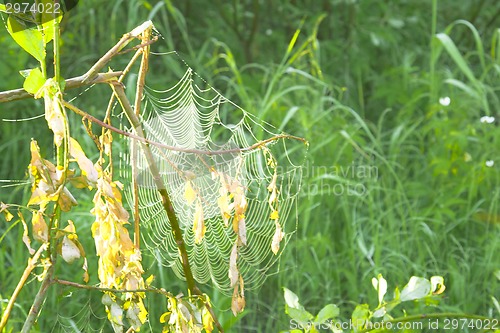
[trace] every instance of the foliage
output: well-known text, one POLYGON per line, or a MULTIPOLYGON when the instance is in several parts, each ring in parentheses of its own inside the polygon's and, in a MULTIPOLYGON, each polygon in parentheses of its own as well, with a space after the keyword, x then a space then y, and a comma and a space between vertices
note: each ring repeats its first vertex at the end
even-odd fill
POLYGON ((384 300, 387 292, 387 282, 380 273, 377 278, 372 278, 372 284, 378 295, 378 306, 371 310, 368 304, 358 304, 352 313, 350 320, 350 324, 346 325, 338 320, 340 312, 339 308, 334 304, 329 304, 323 307, 315 317, 306 310, 299 302, 298 296, 286 288, 284 288, 285 310, 292 320, 290 321, 292 332, 300 332, 313 333, 317 332, 321 329, 327 329, 333 332, 342 332, 346 330, 351 330, 354 332, 364 332, 377 331, 381 329, 391 329, 391 323, 400 321, 402 319, 396 319, 390 314, 399 304, 410 301, 423 302, 426 304, 437 305, 438 303, 436 296, 442 293, 445 289, 443 277, 438 276, 434 276, 429 280, 419 277, 413 276, 408 283, 401 291, 397 288, 394 290, 393 299, 388 301, 384 300), (381 322, 373 323, 374 319, 380 319, 381 322))
MULTIPOLYGON (((282 133, 245 147, 248 141, 234 141, 236 148, 209 150, 211 146, 193 147, 174 142, 169 146, 162 142, 154 142, 154 136, 146 136, 140 118, 141 107, 149 56, 149 47, 157 38, 152 36, 153 24, 148 20, 127 33, 81 77, 66 81, 60 77, 59 27, 60 17, 41 19, 33 13, 34 21, 28 26, 22 14, 9 12, 3 5, 0 9, 8 15, 8 30, 17 44, 39 61, 41 70, 32 68, 25 77, 24 91, 6 91, 2 97, 2 102, 29 97, 45 99, 45 119, 52 133, 57 154, 57 165, 43 158, 36 141, 31 142, 31 162, 28 168, 32 185, 31 196, 26 206, 17 205, 19 218, 23 226, 23 240, 31 255, 24 273, 2 314, 0 330, 6 328, 14 303, 38 260, 44 268, 40 278, 42 282, 21 332, 30 332, 37 318, 50 285, 57 284, 104 292, 102 302, 114 332, 139 331, 149 317, 144 302, 147 292, 157 292, 168 297, 167 310, 160 318, 164 332, 211 332, 215 326, 223 331, 212 309, 209 298, 199 290, 193 275, 189 256, 185 244, 190 232, 194 233, 194 243, 203 246, 206 231, 204 205, 210 198, 202 194, 204 189, 194 183, 197 177, 194 171, 182 171, 179 164, 173 168, 182 175, 184 183, 184 198, 188 206, 195 204, 191 230, 183 230, 180 226, 188 224, 179 213, 179 207, 170 197, 173 193, 161 174, 160 164, 176 164, 174 160, 160 150, 156 161, 151 146, 166 148, 166 152, 184 153, 192 158, 200 159, 216 184, 216 199, 222 221, 227 229, 231 222, 234 239, 227 272, 233 293, 231 309, 235 317, 245 308, 244 281, 238 257, 248 246, 246 217, 248 204, 246 179, 241 168, 245 167, 249 173, 263 173, 263 167, 273 170, 265 197, 271 211, 269 218, 276 229, 268 247, 277 256, 283 236, 279 216, 283 198, 278 180, 277 160, 267 145, 283 139, 292 139, 308 144, 304 139, 282 133), (178 252, 188 291, 187 299, 172 296, 162 289, 158 291, 143 280, 144 272, 139 242, 141 232, 138 181, 138 159, 144 159, 161 207, 167 217, 176 246, 173 251, 178 252), (78 202, 68 188, 71 183, 78 189, 96 190, 90 212, 96 218, 91 228, 98 259, 97 274, 100 282, 98 287, 60 279, 56 270, 57 253, 69 264, 83 257, 84 282, 89 283, 89 269, 85 251, 77 236, 74 222, 68 219, 64 228, 65 216, 78 202), (113 148, 113 132, 140 142, 131 144, 130 150, 140 149, 132 153, 131 162, 132 177, 130 186, 134 203, 134 241, 130 238, 127 226, 130 216, 123 203, 122 196, 123 185, 114 179, 113 148), (104 120, 100 120, 66 101, 62 93, 71 80, 79 85, 107 83, 113 91, 104 120), (66 110, 71 110, 82 117, 88 134, 97 146, 99 156, 95 164, 87 157, 78 140, 71 136, 70 125, 66 110), (124 70, 119 72, 98 73, 106 64, 135 38, 140 39, 142 43, 124 70), (133 110, 122 83, 133 64, 140 56, 141 62, 133 110), (112 104, 117 99, 131 126, 132 131, 123 131, 111 125, 112 104), (203 156, 239 154, 240 162, 233 176, 223 169, 224 164, 203 156), (20 210, 31 210, 34 205, 31 236, 43 245, 36 251, 32 248, 29 229, 20 210), (46 67, 46 48, 49 41, 53 41, 54 63, 54 78, 48 78, 46 67), (242 152, 263 151, 264 162, 246 163, 242 152), (94 134, 90 121, 101 126, 101 135, 94 134), (71 169, 72 162, 76 162, 78 169, 71 169), (52 32, 51 39, 43 35, 52 32)), ((10 222, 13 216, 9 211, 10 205, 2 203, 2 210, 10 222)), ((173 103, 176 108, 196 110, 197 104, 187 107, 173 103)), ((181 133, 180 139, 185 141, 189 133, 181 133)), ((208 132, 212 132, 213 123, 209 123, 208 132)), ((200 120, 195 118, 195 129, 200 120)))
MULTIPOLYGON (((129 214, 122 204, 121 184, 113 181, 111 147, 113 139, 110 128, 103 129, 102 134, 98 137, 90 133, 96 141, 100 154, 98 162, 94 164, 86 156, 77 140, 71 136, 66 107, 73 107, 63 100, 64 81, 59 75, 59 61, 54 62, 54 79, 47 78, 46 61, 46 45, 53 40, 54 58, 59 59, 59 18, 49 19, 38 18, 33 26, 29 26, 15 13, 9 13, 7 30, 19 45, 39 61, 41 70, 37 68, 29 71, 24 84, 25 90, 36 98, 45 98, 45 118, 54 135, 54 144, 57 150, 57 166, 43 158, 36 141, 31 141, 31 161, 28 168, 32 185, 31 196, 26 207, 19 206, 18 215, 23 226, 23 241, 32 255, 14 293, 3 312, 0 328, 3 332, 7 324, 13 304, 38 260, 44 268, 39 277, 43 282, 21 332, 29 332, 38 316, 41 304, 45 301, 47 289, 54 283, 63 283, 84 288, 105 291, 102 300, 114 331, 123 332, 126 326, 138 332, 148 315, 143 301, 147 287, 142 278, 143 271, 140 251, 137 245, 133 243, 125 226, 129 219, 129 214), (84 283, 89 281, 87 258, 82 245, 79 241, 73 221, 67 219, 67 226, 63 227, 63 212, 68 212, 78 203, 67 187, 72 182, 76 188, 96 188, 91 213, 95 216, 92 231, 99 263, 97 272, 100 282, 99 288, 60 280, 53 275, 58 253, 67 264, 83 257, 84 283), (24 208, 33 212, 31 233, 33 238, 42 244, 36 252, 32 247, 27 224, 21 211, 24 208), (77 164, 81 175, 76 175, 76 169, 70 169, 71 157, 77 164), (107 160, 111 165, 104 167, 107 160)), ((211 317, 202 321, 201 329, 213 330, 213 312, 205 311, 211 317)), ((13 218, 8 205, 2 203, 2 211, 9 222, 13 218)), ((90 71, 84 80, 91 80, 97 77, 98 68, 90 71)), ((140 27, 128 35, 133 38, 143 33, 144 28, 140 27)), ((201 301, 201 305, 210 309, 209 303, 201 301)), ((176 306, 168 305, 172 311, 176 311, 176 306)), ((126 38, 122 46, 126 45, 126 38)))

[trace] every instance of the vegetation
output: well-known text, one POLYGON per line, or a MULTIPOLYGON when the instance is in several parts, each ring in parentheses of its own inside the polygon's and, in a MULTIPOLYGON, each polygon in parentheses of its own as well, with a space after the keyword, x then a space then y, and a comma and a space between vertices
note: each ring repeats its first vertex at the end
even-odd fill
MULTIPOLYGON (((463 313, 465 318, 500 318, 499 204, 500 166, 496 153, 500 138, 498 123, 500 56, 500 4, 488 0, 461 2, 448 0, 385 2, 379 1, 309 1, 269 2, 251 1, 213 2, 210 6, 202 1, 114 1, 83 0, 61 20, 60 74, 51 72, 49 76, 68 78, 83 74, 126 33, 150 18, 162 36, 155 46, 160 53, 176 50, 187 63, 222 94, 252 114, 281 130, 307 139, 310 147, 304 170, 301 195, 289 219, 297 218, 297 229, 280 258, 277 274, 271 275, 259 290, 245 293, 246 309, 235 318, 230 311, 231 299, 209 284, 199 287, 210 296, 212 306, 222 326, 229 332, 271 332, 296 329, 297 315, 304 315, 307 321, 340 320, 369 317, 395 299, 399 305, 397 294, 380 298, 380 282, 403 289, 408 278, 443 276, 447 288, 438 308, 423 307, 421 302, 405 306, 405 312, 390 315, 400 317, 432 312, 440 319, 463 313), (305 314, 304 307, 319 316, 305 314)), ((0 188, 0 202, 26 204, 31 198, 31 185, 3 181, 27 179, 26 168, 32 159, 29 140, 35 138, 44 159, 63 163, 43 118, 18 121, 43 114, 42 100, 26 100, 0 104, 0 173, 1 185, 16 185, 0 188)), ((48 290, 42 313, 32 331, 70 331, 100 329, 106 316, 100 293, 58 284, 48 290)), ((16 219, 0 222, 0 297, 4 311, 30 256, 23 241, 23 224, 16 219)), ((35 58, 23 51, 2 28, 0 39, 2 50, 0 91, 23 87, 24 78, 16 72, 39 66, 35 58)), ((78 195, 79 205, 65 215, 78 227, 78 239, 87 254, 91 286, 100 282, 93 268, 98 266, 91 235, 93 194, 89 192, 78 195)), ((154 284, 175 294, 186 289, 184 283, 145 250, 143 256, 144 278, 155 275, 154 284)), ((5 332, 21 330, 40 285, 31 275, 17 298, 5 332)), ((99 119, 104 119, 109 93, 105 86, 66 92, 70 97, 78 96, 79 107, 99 119)), ((185 64, 166 61, 153 64, 152 80, 159 81, 184 72, 185 64)), ((82 126, 74 125, 71 130, 90 160, 96 161, 100 154, 82 126)), ((160 318, 171 299, 159 293, 143 300, 151 318, 160 318)), ((81 281, 81 267, 58 262, 55 267, 67 281, 81 281)), ((118 56, 109 65, 115 70, 125 68, 128 59, 118 56)), ((142 330, 158 332, 163 324, 153 319, 142 330)), ((80 116, 68 114, 69 123, 80 124, 80 116)), ((47 63, 52 64, 52 44, 48 44, 47 63)), ((35 266, 33 273, 40 274, 44 268, 35 266)), ((417 299, 430 300, 426 292, 417 299)), ((470 326, 460 331, 475 331, 470 326)))

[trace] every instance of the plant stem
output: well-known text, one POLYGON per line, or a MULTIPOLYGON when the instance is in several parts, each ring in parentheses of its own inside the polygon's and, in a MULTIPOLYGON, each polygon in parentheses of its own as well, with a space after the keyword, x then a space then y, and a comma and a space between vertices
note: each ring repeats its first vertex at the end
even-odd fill
POLYGON ((53 46, 54 64, 54 77, 55 81, 59 83, 61 78, 60 73, 60 44, 59 40, 60 36, 59 22, 56 16, 56 14, 54 11, 54 17, 53 21, 54 29, 53 46))
POLYGON ((145 22, 128 33, 124 34, 118 43, 107 52, 104 56, 100 58, 84 76, 84 83, 87 83, 94 79, 94 78, 100 70, 132 40, 142 34, 146 29, 150 29, 153 25, 151 21, 147 21, 145 22))
POLYGON ((152 292, 164 295, 170 297, 173 295, 162 289, 153 288, 149 287, 144 289, 139 289, 131 290, 107 288, 81 284, 74 282, 55 278, 51 282, 59 284, 69 286, 81 289, 92 290, 104 292, 119 293, 133 293, 148 292, 152 292))
MULTIPOLYGON (((124 290, 108 288, 98 287, 89 285, 85 285, 70 281, 62 280, 55 278, 51 281, 61 285, 70 286, 76 288, 88 290, 92 290, 104 292, 121 293, 132 293, 151 292, 163 295, 169 297, 173 297, 173 295, 163 289, 159 289, 152 287, 148 287, 144 289, 128 290, 124 290)), ((205 306, 212 316, 219 331, 222 332, 224 331, 215 314, 212 308, 208 302, 204 302, 205 306)))
MULTIPOLYGON (((181 261, 188 289, 190 295, 200 295, 202 294, 198 287, 197 287, 190 267, 189 260, 178 219, 174 209, 165 185, 161 177, 156 163, 148 142, 143 141, 142 146, 148 165, 156 186, 162 198, 162 204, 171 225, 175 240, 181 256, 181 261)), ((113 82, 111 86, 126 115, 138 136, 144 139, 146 135, 143 130, 139 119, 133 110, 126 96, 123 86, 118 82, 113 82)))
POLYGON ((0 322, 0 332, 2 332, 6 325, 15 302, 26 281, 35 267, 41 254, 46 248, 46 242, 39 248, 32 258, 29 258, 27 265, 6 307, 0 322))
MULTIPOLYGON (((169 221, 172 227, 172 232, 176 241, 176 244, 181 256, 181 262, 186 280, 189 296, 201 296, 203 294, 196 284, 190 267, 188 255, 179 222, 168 193, 161 177, 157 166, 148 142, 143 142, 142 147, 151 173, 157 188, 162 198, 162 205, 167 215, 169 221)), ((140 121, 129 103, 122 85, 118 82, 113 82, 112 88, 136 133, 145 140, 145 134, 142 129, 140 121)), ((219 331, 223 333, 224 331, 213 310, 209 304, 205 302, 205 306, 211 315, 219 331)))
MULTIPOLYGON (((61 178, 62 182, 61 187, 65 186, 67 172, 69 164, 69 141, 70 135, 67 115, 62 104, 63 100, 60 82, 60 63, 59 59, 60 47, 60 42, 59 38, 60 32, 58 20, 55 16, 53 20, 54 32, 53 40, 54 62, 54 72, 57 91, 53 93, 44 94, 46 113, 50 110, 56 107, 61 109, 64 125, 64 134, 62 144, 56 144, 57 167, 61 169, 63 173, 61 178)), ((55 237, 56 231, 59 227, 59 223, 61 219, 61 206, 56 202, 49 227, 49 234, 47 242, 48 265, 39 290, 35 297, 27 318, 20 333, 29 333, 37 318, 46 299, 47 292, 52 282, 52 277, 54 273, 57 255, 56 250, 58 242, 55 237)))
MULTIPOLYGON (((122 75, 122 71, 114 71, 116 72, 101 73, 97 74, 94 79, 88 82, 84 82, 85 77, 83 75, 66 80, 65 90, 76 88, 87 85, 90 85, 98 83, 108 83, 108 81, 122 75)), ((21 88, 22 89, 17 89, 0 92, 0 103, 8 102, 30 98, 33 98, 33 95, 32 95, 21 88)))
POLYGON ((236 153, 240 153, 250 151, 261 148, 272 142, 282 139, 288 139, 300 141, 307 145, 309 143, 306 139, 286 134, 281 134, 258 142, 252 145, 246 147, 223 150, 211 150, 190 149, 167 145, 153 141, 132 133, 121 130, 94 117, 75 106, 63 100, 63 105, 74 112, 96 124, 102 127, 109 129, 114 132, 119 134, 139 141, 146 144, 173 151, 176 151, 186 153, 212 156, 236 153))
POLYGON ((39 314, 42 306, 46 298, 46 294, 49 288, 51 283, 51 279, 54 272, 54 266, 52 263, 47 270, 44 277, 39 290, 32 305, 27 318, 20 333, 29 333, 39 314))
MULTIPOLYGON (((139 74, 137 82, 136 91, 134 110, 136 116, 139 117, 141 109, 141 104, 145 82, 146 74, 148 70, 149 51, 150 47, 148 43, 151 37, 151 27, 144 31, 141 37, 142 43, 146 45, 140 50, 142 55, 141 60, 139 74)), ((133 211, 134 225, 134 244, 137 249, 140 249, 140 225, 139 202, 139 191, 137 181, 137 168, 136 157, 137 152, 134 148, 131 152, 132 176, 133 199, 134 203, 133 211)))

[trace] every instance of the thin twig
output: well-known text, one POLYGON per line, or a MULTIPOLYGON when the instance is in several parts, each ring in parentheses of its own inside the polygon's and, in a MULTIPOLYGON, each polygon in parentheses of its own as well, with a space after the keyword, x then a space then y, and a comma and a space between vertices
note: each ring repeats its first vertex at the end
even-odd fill
POLYGON ((6 325, 10 315, 10 313, 20 292, 25 284, 28 278, 35 267, 42 252, 46 250, 47 243, 43 243, 40 247, 33 256, 33 257, 28 259, 28 263, 7 305, 5 309, 2 317, 0 323, 0 332, 2 332, 6 325))
MULTIPOLYGON (((138 118, 141 113, 141 104, 147 71, 148 71, 149 54, 150 48, 149 44, 151 35, 152 26, 144 31, 141 37, 143 47, 140 50, 142 54, 138 78, 137 82, 134 109, 135 114, 138 118)), ((134 204, 133 210, 134 226, 134 244, 137 249, 140 249, 140 225, 139 202, 139 193, 137 181, 137 170, 136 157, 137 152, 134 148, 131 153, 132 177, 133 198, 134 204)))
MULTIPOLYGON (((80 289, 91 290, 103 292, 120 293, 141 293, 150 292, 160 294, 167 297, 175 297, 170 293, 162 289, 158 289, 151 286, 143 289, 127 290, 129 289, 116 289, 100 287, 90 285, 86 285, 70 281, 54 278, 50 282, 58 284, 68 286, 80 289)), ((211 315, 215 322, 216 326, 220 332, 224 331, 215 314, 211 306, 207 302, 203 302, 205 306, 211 315)))
POLYGON ((139 45, 137 45, 129 49, 120 52, 116 55, 120 55, 125 54, 132 51, 141 49, 146 47, 152 44, 158 40, 158 36, 154 36, 150 39, 149 39, 141 44, 139 45))
MULTIPOLYGON (((161 177, 157 166, 148 142, 144 142, 143 147, 144 153, 152 176, 158 190, 162 198, 162 205, 167 215, 169 221, 172 227, 172 231, 181 257, 181 262, 189 293, 189 296, 201 296, 202 292, 197 286, 190 267, 188 254, 186 248, 179 222, 168 193, 161 177)), ((120 103, 136 133, 145 140, 145 136, 139 119, 133 110, 129 103, 122 85, 118 81, 111 85, 120 103)), ((205 306, 211 315, 217 328, 222 333, 224 332, 223 328, 209 304, 204 302, 205 306)))
MULTIPOLYGON (((45 110, 46 114, 57 107, 62 114, 64 129, 64 133, 62 143, 56 145, 57 168, 62 171, 60 190, 64 187, 67 180, 67 175, 69 163, 69 142, 70 134, 67 113, 62 105, 64 88, 60 87, 60 63, 59 59, 60 53, 60 30, 58 21, 54 15, 53 24, 53 34, 54 70, 56 86, 57 91, 44 94, 45 106, 45 110)), ((62 210, 58 200, 55 205, 50 224, 48 228, 49 232, 47 241, 48 247, 47 252, 49 259, 49 263, 39 289, 36 295, 27 317, 22 328, 21 333, 29 333, 31 330, 39 315, 42 307, 47 297, 47 292, 51 284, 52 277, 54 273, 57 255, 55 250, 60 242, 55 236, 58 229, 62 210)), ((49 122, 51 128, 56 136, 56 131, 52 128, 50 120, 49 122)), ((61 192, 59 190, 55 199, 57 200, 61 192)), ((92 79, 92 80, 99 74, 97 73, 92 79)))
POLYGON ((131 41, 139 36, 147 29, 151 28, 153 25, 151 21, 147 21, 145 22, 128 33, 124 34, 118 43, 113 47, 92 66, 87 73, 84 74, 84 83, 87 83, 92 80, 103 67, 116 55, 131 41))
POLYGON ((204 150, 183 148, 174 146, 171 146, 156 142, 134 134, 121 130, 111 125, 105 123, 64 100, 63 105, 83 117, 83 118, 88 120, 121 135, 161 148, 173 151, 195 154, 212 156, 215 155, 222 155, 226 154, 248 152, 265 146, 268 144, 281 139, 288 139, 300 141, 305 144, 309 143, 306 139, 291 135, 285 134, 281 134, 258 142, 250 146, 239 148, 235 148, 224 150, 204 150))
POLYGON ((81 289, 92 290, 104 292, 119 293, 135 293, 152 292, 163 295, 168 297, 172 297, 172 294, 164 290, 151 287, 146 288, 142 289, 117 289, 101 287, 96 287, 98 286, 80 284, 75 282, 53 278, 52 283, 69 286, 81 289))
POLYGON ((123 87, 120 83, 116 82, 112 84, 112 88, 124 111, 128 118, 130 123, 138 135, 138 136, 142 138, 144 155, 156 186, 162 198, 162 203, 172 228, 175 240, 181 256, 181 261, 188 288, 190 295, 202 295, 196 284, 190 268, 188 256, 178 219, 165 186, 161 177, 154 157, 149 145, 149 142, 146 142, 145 136, 139 119, 134 112, 127 98, 123 87))
MULTIPOLYGON (((85 79, 84 75, 68 79, 66 82, 65 90, 77 88, 82 86, 95 84, 98 83, 106 83, 110 80, 122 75, 122 71, 112 71, 114 72, 101 73, 97 74, 94 79, 90 81, 85 83, 84 80, 85 79)), ((33 98, 33 95, 22 89, 11 90, 0 92, 0 103, 8 102, 30 98, 33 98)))
POLYGON ((37 318, 40 312, 42 306, 46 298, 46 294, 51 283, 52 275, 54 272, 54 267, 55 267, 52 263, 47 270, 40 286, 40 288, 31 307, 26 320, 20 333, 29 333, 37 318))
POLYGON ((209 312, 213 319, 215 323, 215 326, 218 328, 219 332, 224 333, 224 330, 222 326, 218 320, 211 306, 208 302, 204 302, 204 304, 206 308, 209 312))

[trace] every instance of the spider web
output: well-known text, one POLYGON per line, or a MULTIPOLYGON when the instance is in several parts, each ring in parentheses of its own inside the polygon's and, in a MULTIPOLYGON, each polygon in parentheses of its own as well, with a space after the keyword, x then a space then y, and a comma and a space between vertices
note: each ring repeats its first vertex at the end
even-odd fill
MULTIPOLYGON (((218 204, 220 181, 213 175, 218 174, 238 181, 244 188, 248 206, 245 214, 247 245, 238 247, 238 269, 245 282, 245 290, 257 289, 271 272, 273 265, 279 260, 281 252, 296 229, 296 224, 287 223, 288 216, 297 200, 306 150, 305 143, 286 139, 278 139, 256 148, 258 143, 281 134, 271 125, 261 121, 220 94, 186 64, 187 68, 180 80, 167 89, 160 89, 147 82, 142 105, 142 128, 149 140, 177 148, 174 150, 150 146, 182 229, 194 278, 200 283, 212 282, 217 288, 227 294, 232 292, 229 276, 229 258, 237 237, 230 221, 225 225, 218 204), (277 174, 279 223, 285 234, 278 253, 274 255, 271 246, 276 229, 275 221, 270 218, 271 210, 268 186, 277 174), (186 198, 186 185, 188 181, 200 199, 206 231, 203 240, 197 244, 193 224, 196 212, 195 205, 186 198)), ((137 171, 134 177, 138 187, 138 197, 142 238, 147 247, 162 264, 172 268, 178 277, 184 278, 181 259, 169 220, 163 208, 161 198, 149 169, 140 143, 132 139, 126 139, 129 150, 121 154, 121 176, 130 181, 133 177, 131 163, 135 163, 137 171)), ((132 191, 129 187, 127 194, 129 204, 133 206, 132 191)))
POLYGON ((68 288, 54 285, 54 292, 57 296, 49 300, 46 305, 47 317, 49 314, 52 318, 50 331, 48 327, 44 328, 48 332, 74 333, 74 332, 97 333, 106 331, 105 325, 107 325, 106 316, 100 301, 101 295, 98 293, 93 293, 87 290, 74 289, 68 293, 68 288), (75 298, 80 302, 81 307, 68 306, 68 303, 73 302, 75 298))

